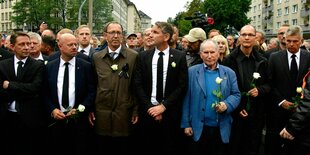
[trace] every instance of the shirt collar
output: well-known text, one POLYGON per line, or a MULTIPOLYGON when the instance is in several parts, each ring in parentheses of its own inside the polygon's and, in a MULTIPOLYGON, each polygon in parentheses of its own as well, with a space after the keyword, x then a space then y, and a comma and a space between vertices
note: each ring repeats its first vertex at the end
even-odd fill
MULTIPOLYGON (((68 61, 70 65, 75 66, 76 58, 74 57, 69 61, 68 61)), ((65 61, 61 58, 60 59, 60 66, 64 66, 64 62, 65 63, 67 62, 65 61)))
MULTIPOLYGON (((169 45, 167 49, 166 47, 166 49, 162 51, 164 53, 164 57, 166 55, 169 55, 169 49, 170 51, 169 45)), ((157 54, 158 56, 159 52, 161 52, 161 51, 157 49, 157 46, 155 49, 155 54, 157 54)))
POLYGON ((14 57, 14 63, 16 64, 20 61, 24 62, 23 63, 24 65, 28 57, 25 58, 21 60, 17 59, 16 54, 14 57))
MULTIPOLYGON (((207 70, 211 70, 204 62, 203 64, 205 69, 207 70)), ((217 69, 219 69, 219 63, 217 63, 216 68, 217 69)))
MULTIPOLYGON (((300 48, 297 53, 293 53, 295 54, 297 59, 301 58, 300 57, 300 52, 301 54, 300 50, 300 48)), ((287 50, 287 52, 288 58, 292 58, 290 57, 294 54, 292 53, 287 50)))
POLYGON ((119 46, 114 52, 112 49, 111 50, 109 46, 108 49, 109 53, 116 52, 118 54, 120 54, 121 48, 121 46, 119 46))
POLYGON ((82 48, 80 45, 78 51, 81 52, 79 51, 84 50, 86 52, 90 51, 91 45, 89 44, 86 48, 82 48))

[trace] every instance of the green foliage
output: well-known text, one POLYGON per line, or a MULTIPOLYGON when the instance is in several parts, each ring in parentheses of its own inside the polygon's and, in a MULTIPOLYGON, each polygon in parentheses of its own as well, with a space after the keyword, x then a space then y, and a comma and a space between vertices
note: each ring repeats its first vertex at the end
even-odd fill
MULTIPOLYGON (((38 29, 41 22, 44 21, 48 23, 50 29, 57 31, 62 28, 66 27, 75 30, 78 26, 78 14, 80 6, 84 0, 20 0, 22 1, 17 1, 13 7, 13 12, 12 21, 16 23, 18 29, 22 29, 25 22, 28 26, 32 25, 32 28, 29 27, 31 30, 38 29)), ((108 22, 113 20, 112 15, 112 4, 111 0, 93 0, 93 23, 95 23, 93 28, 94 32, 102 32, 104 23, 108 22)), ((81 17, 81 24, 88 24, 88 0, 85 4, 82 8, 81 17)))
POLYGON ((214 19, 214 25, 208 25, 205 29, 206 33, 212 29, 218 29, 223 33, 228 25, 233 26, 235 29, 240 30, 242 26, 246 25, 246 24, 250 23, 250 19, 247 18, 246 14, 250 9, 251 0, 192 0, 189 4, 189 1, 186 6, 187 10, 186 12, 179 12, 176 16, 173 21, 174 24, 177 25, 180 31, 180 36, 186 35, 192 27, 191 22, 184 19, 186 17, 193 17, 195 13, 199 11, 203 14, 206 14, 214 19))

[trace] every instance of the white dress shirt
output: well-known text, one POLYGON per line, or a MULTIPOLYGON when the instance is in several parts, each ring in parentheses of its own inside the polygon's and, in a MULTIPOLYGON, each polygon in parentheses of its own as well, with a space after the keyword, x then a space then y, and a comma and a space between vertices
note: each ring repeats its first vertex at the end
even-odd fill
MULTIPOLYGON (((159 56, 158 52, 159 53, 160 52, 156 47, 155 50, 152 60, 152 85, 151 102, 154 105, 160 104, 159 103, 156 99, 156 95, 157 75, 157 63, 159 56)), ((164 65, 163 72, 163 92, 165 92, 166 79, 167 75, 168 68, 169 56, 169 49, 170 49, 169 47, 163 51, 162 52, 164 53, 163 58, 163 67, 164 65)))
MULTIPOLYGON (((76 59, 74 56, 69 62, 68 60, 69 64, 68 66, 69 72, 69 107, 73 107, 75 103, 75 71, 76 59)), ((62 106, 62 101, 63 83, 65 67, 65 64, 64 66, 65 61, 61 59, 60 58, 59 72, 58 70, 57 84, 58 100, 60 105, 61 111, 65 111, 67 110, 63 107, 62 106)))
MULTIPOLYGON (((27 57, 24 59, 20 60, 15 57, 17 56, 14 56, 14 65, 15 75, 17 75, 18 62, 21 61, 23 62, 23 66, 22 64, 23 68, 25 64, 28 57, 27 57)), ((12 102, 7 104, 10 106, 8 106, 8 110, 12 112, 17 112, 15 108, 16 104, 15 100, 12 102)))
POLYGON ((91 47, 91 44, 90 44, 85 48, 83 49, 80 45, 78 51, 81 52, 79 51, 83 50, 86 52, 82 53, 88 56, 89 56, 90 51, 91 47))

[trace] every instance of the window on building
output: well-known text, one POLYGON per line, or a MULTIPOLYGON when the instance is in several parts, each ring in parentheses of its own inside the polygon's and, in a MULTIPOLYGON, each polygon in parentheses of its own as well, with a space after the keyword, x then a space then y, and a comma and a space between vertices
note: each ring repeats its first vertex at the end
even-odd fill
POLYGON ((261 15, 258 15, 258 20, 262 19, 261 18, 261 15))
POLYGON ((5 23, 5 31, 9 30, 8 29, 8 23, 5 23))
POLYGON ((281 22, 277 22, 277 26, 276 24, 277 28, 276 26, 277 29, 281 27, 281 22))
POLYGON ((289 13, 289 7, 285 7, 285 15, 288 15, 289 13))
POLYGON ((4 23, 2 23, 2 32, 4 32, 4 23))
POLYGON ((292 13, 296 13, 298 10, 298 5, 296 4, 297 5, 293 5, 292 13))
POLYGON ((8 8, 8 1, 6 0, 5 3, 5 8, 8 8))
POLYGON ((282 12, 281 9, 277 9, 277 16, 281 16, 282 12))
POLYGON ((9 8, 13 7, 12 6, 12 0, 9 0, 9 8))
POLYGON ((253 12, 256 12, 256 6, 253 7, 253 12))
POLYGON ((1 5, 1 9, 5 8, 4 7, 4 3, 2 1, 1 5))
POLYGON ((289 24, 289 20, 285 20, 284 22, 285 24, 289 24))
POLYGON ((292 25, 297 25, 297 19, 292 19, 292 25))
POLYGON ((8 20, 8 13, 6 11, 5 16, 5 20, 8 20))
POLYGON ((262 5, 260 3, 258 6, 258 10, 261 10, 262 9, 262 5))
POLYGON ((4 13, 1 13, 1 20, 4 21, 4 13))
POLYGON ((277 4, 281 4, 282 0, 277 0, 277 4))
POLYGON ((12 14, 12 12, 9 12, 9 20, 11 20, 12 14))

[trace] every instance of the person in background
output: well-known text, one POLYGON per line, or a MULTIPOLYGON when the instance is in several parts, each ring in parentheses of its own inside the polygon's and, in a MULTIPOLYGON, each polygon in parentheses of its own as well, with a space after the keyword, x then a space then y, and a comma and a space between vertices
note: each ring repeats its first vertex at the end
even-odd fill
POLYGON ((193 144, 191 148, 190 154, 195 155, 203 155, 207 154, 216 155, 223 155, 228 154, 228 145, 229 141, 232 117, 231 114, 238 105, 241 97, 240 92, 238 88, 236 76, 233 70, 225 66, 220 65, 218 62, 220 55, 218 44, 216 41, 210 40, 206 40, 201 44, 200 51, 200 55, 204 63, 189 68, 189 76, 188 89, 184 100, 183 101, 183 107, 181 124, 181 128, 184 128, 184 133, 193 139, 193 144), (213 92, 215 90, 220 91, 222 97, 218 98, 213 92), (222 78, 221 82, 217 83, 217 78, 222 78), (214 103, 218 100, 218 104, 214 103))
POLYGON ((107 152, 112 152, 119 155, 134 154, 137 144, 133 143, 132 137, 134 126, 139 121, 138 112, 138 104, 135 97, 135 90, 133 81, 136 62, 138 55, 136 51, 121 45, 123 38, 123 26, 117 22, 108 22, 104 29, 104 37, 107 39, 108 47, 99 52, 94 53, 92 61, 97 75, 97 93, 94 108, 89 117, 89 121, 94 125, 96 141, 96 151, 100 154, 104 154, 107 152))
POLYGON ((136 41, 137 35, 135 33, 131 33, 133 34, 128 35, 126 40, 126 44, 128 48, 133 49, 135 49, 137 44, 137 39, 136 41))
POLYGON ((150 49, 154 48, 154 41, 150 36, 151 32, 151 28, 148 28, 144 30, 143 35, 143 46, 139 48, 134 49, 139 53, 140 53, 144 51, 150 50, 150 49))
POLYGON ((137 43, 136 48, 140 48, 143 47, 144 43, 144 38, 143 40, 144 36, 142 32, 137 32, 136 35, 137 35, 136 40, 137 38, 137 43))
POLYGON ((284 24, 278 29, 277 36, 278 40, 280 44, 279 45, 277 48, 275 48, 268 50, 264 53, 264 55, 268 60, 270 56, 270 55, 275 52, 286 49, 286 47, 285 34, 289 27, 289 25, 288 24, 284 24))
POLYGON ((94 52, 95 52, 95 47, 94 49, 90 43, 91 38, 92 34, 91 30, 90 30, 89 26, 85 25, 80 25, 75 32, 75 35, 78 40, 79 48, 78 46, 78 51, 83 54, 91 58, 94 52))
POLYGON ((48 29, 48 25, 44 20, 40 25, 39 27, 38 34, 41 36, 44 30, 48 29))
POLYGON ((222 63, 224 58, 229 54, 230 54, 230 52, 229 48, 228 43, 225 37, 221 35, 216 35, 218 36, 215 36, 211 39, 217 42, 218 44, 219 51, 220 53, 220 58, 219 56, 218 60, 220 64, 222 63))
POLYGON ((186 52, 186 58, 188 67, 194 66, 194 65, 202 63, 202 60, 200 56, 199 55, 199 49, 201 44, 205 39, 206 41, 206 35, 205 31, 201 28, 192 28, 187 35, 184 36, 189 42, 188 46, 188 50, 186 52))
POLYGON ((257 47, 262 54, 265 53, 266 49, 267 50, 265 42, 265 32, 261 30, 256 30, 256 37, 257 47))
POLYGON ((182 37, 181 41, 182 51, 186 51, 188 49, 189 41, 184 37, 182 37))
POLYGON ((32 32, 28 32, 28 34, 30 37, 31 44, 30 45, 30 55, 33 59, 38 60, 44 62, 45 65, 47 63, 48 57, 48 56, 42 54, 41 52, 41 48, 42 40, 41 36, 37 33, 32 32), (46 63, 45 62, 46 60, 46 63))
POLYGON ((150 150, 146 153, 152 155, 177 154, 181 154, 182 142, 182 132, 180 126, 182 100, 187 88, 187 84, 188 80, 186 59, 184 53, 170 47, 169 44, 174 33, 172 25, 166 22, 156 22, 152 29, 150 37, 154 40, 154 48, 148 51, 140 53, 137 64, 135 79, 136 93, 140 108, 140 133, 142 138, 139 145, 146 150, 150 150))
POLYGON ((271 38, 269 41, 269 43, 267 47, 269 48, 266 50, 270 50, 274 48, 278 48, 280 43, 279 44, 278 38, 271 38))
POLYGON ((221 34, 219 30, 215 29, 211 29, 208 33, 208 39, 212 39, 214 36, 219 35, 221 34))
POLYGON ((229 47, 229 50, 232 51, 236 48, 235 39, 236 38, 232 35, 227 35, 226 39, 227 39, 229 47))

